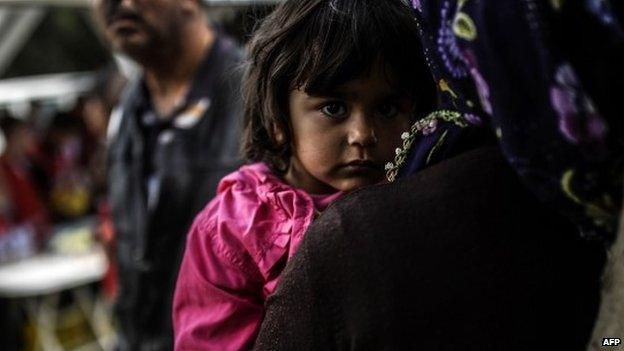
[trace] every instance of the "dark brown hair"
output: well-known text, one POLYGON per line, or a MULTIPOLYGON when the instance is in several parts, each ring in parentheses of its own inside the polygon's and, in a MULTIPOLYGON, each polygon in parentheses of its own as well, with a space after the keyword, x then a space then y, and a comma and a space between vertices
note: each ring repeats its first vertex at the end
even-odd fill
POLYGON ((338 86, 366 74, 378 64, 395 78, 390 80, 403 93, 415 102, 416 114, 428 112, 435 102, 436 90, 425 62, 418 34, 418 28, 408 6, 402 0, 287 0, 278 6, 259 26, 249 44, 249 58, 243 83, 243 91, 245 122, 243 152, 247 161, 264 161, 276 172, 286 171, 291 154, 291 142, 288 97, 291 90, 301 88, 307 93, 313 95, 329 91, 338 86), (275 130, 283 131, 284 140, 276 140, 275 130))

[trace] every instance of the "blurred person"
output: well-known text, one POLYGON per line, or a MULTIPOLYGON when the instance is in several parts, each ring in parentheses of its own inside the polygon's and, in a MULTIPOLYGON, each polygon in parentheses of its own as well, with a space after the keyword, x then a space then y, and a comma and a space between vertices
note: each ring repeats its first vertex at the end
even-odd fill
POLYGON ((273 293, 286 263, 296 252, 307 228, 340 195, 384 180, 384 165, 393 159, 403 131, 409 127, 414 115, 430 111, 436 100, 435 87, 428 73, 418 43, 417 28, 408 7, 399 0, 389 0, 370 7, 368 2, 359 0, 351 8, 333 12, 327 2, 315 0, 295 0, 286 2, 265 19, 252 38, 250 46, 250 60, 244 80, 245 122, 243 147, 249 164, 221 180, 217 196, 198 216, 188 236, 187 248, 178 278, 173 311, 176 350, 242 350, 251 348, 263 317, 265 299, 273 293))
POLYGON ((87 148, 87 134, 85 126, 78 114, 79 107, 70 113, 60 113, 55 115, 47 132, 46 138, 45 149, 51 164, 49 178, 50 176, 49 204, 56 221, 76 219, 88 214, 92 209, 92 183, 88 169, 89 150, 87 148))
MULTIPOLYGON (((45 237, 48 226, 46 209, 39 190, 30 173, 27 156, 31 137, 27 128, 26 123, 7 117, 0 116, 0 265, 7 262, 26 258, 34 254, 45 237)), ((24 345, 23 324, 23 317, 19 310, 10 299, 0 298, 0 349, 10 351, 22 349, 24 345)))
POLYGON ((32 227, 38 244, 42 243, 47 230, 48 222, 48 213, 41 190, 35 182, 33 177, 35 165, 32 163, 31 156, 37 148, 37 141, 28 123, 9 116, 0 119, 0 128, 5 136, 6 141, 3 153, 0 156, 0 162, 1 174, 6 192, 2 197, 2 215, 7 228, 24 225, 32 227))
POLYGON ((213 29, 206 17, 202 3, 198 0, 95 0, 95 7, 98 20, 113 48, 127 54, 143 68, 143 75, 128 86, 110 120, 108 130, 108 187, 115 229, 120 282, 116 310, 119 318, 120 350, 169 350, 173 348, 171 317, 171 304, 175 281, 185 242, 186 234, 195 215, 215 193, 218 180, 238 166, 238 132, 241 110, 239 101, 240 74, 237 70, 243 54, 230 39, 213 29))
POLYGON ((92 185, 92 190, 97 218, 96 238, 101 242, 107 254, 109 263, 107 272, 102 282, 104 296, 110 301, 114 301, 117 292, 118 280, 115 246, 115 233, 110 205, 107 199, 106 179, 106 130, 111 112, 119 101, 120 96, 127 81, 115 65, 111 64, 98 72, 96 83, 92 90, 86 97, 82 106, 81 116, 85 125, 88 136, 90 151, 88 163, 88 168, 92 185))
POLYGON ((82 120, 86 134, 86 141, 87 157, 86 161, 92 184, 92 188, 96 205, 105 200, 106 194, 106 133, 110 115, 115 106, 117 105, 124 87, 127 81, 114 64, 112 64, 98 71, 96 82, 94 87, 87 95, 81 103, 80 116, 82 120))
MULTIPOLYGON (((10 209, 11 204, 10 191, 8 180, 1 167, 0 169, 0 233, 6 232, 8 228, 9 223, 10 209)), ((6 139, 4 133, 0 128, 0 158, 4 153, 6 145, 6 139)))

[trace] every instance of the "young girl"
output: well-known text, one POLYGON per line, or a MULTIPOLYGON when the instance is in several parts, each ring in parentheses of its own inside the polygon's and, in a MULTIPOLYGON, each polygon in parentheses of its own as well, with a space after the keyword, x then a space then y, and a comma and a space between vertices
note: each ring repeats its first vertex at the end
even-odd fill
POLYGON ((263 316, 263 303, 274 290, 284 267, 301 242, 306 230, 315 217, 340 195, 383 180, 385 163, 394 159, 396 147, 401 144, 401 133, 409 128, 413 116, 426 114, 435 101, 435 90, 421 54, 416 25, 407 6, 400 0, 288 0, 277 7, 258 29, 250 44, 250 61, 244 83, 245 112, 244 153, 251 163, 221 180, 216 198, 198 215, 189 234, 186 251, 178 278, 173 310, 176 350, 237 350, 251 348, 263 316))

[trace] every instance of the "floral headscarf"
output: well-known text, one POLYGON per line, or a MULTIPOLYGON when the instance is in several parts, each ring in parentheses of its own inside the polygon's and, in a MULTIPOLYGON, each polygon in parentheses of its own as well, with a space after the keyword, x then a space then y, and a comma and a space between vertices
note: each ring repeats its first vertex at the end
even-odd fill
POLYGON ((464 134, 481 126, 488 127, 497 138, 505 157, 524 182, 539 199, 562 212, 580 226, 583 235, 609 240, 615 231, 620 204, 624 157, 623 123, 618 102, 624 89, 624 35, 616 15, 606 0, 411 0, 420 29, 427 60, 441 92, 443 106, 450 111, 437 112, 424 119, 404 136, 404 148, 397 150, 397 162, 387 166, 390 178, 415 172, 446 156, 464 134))

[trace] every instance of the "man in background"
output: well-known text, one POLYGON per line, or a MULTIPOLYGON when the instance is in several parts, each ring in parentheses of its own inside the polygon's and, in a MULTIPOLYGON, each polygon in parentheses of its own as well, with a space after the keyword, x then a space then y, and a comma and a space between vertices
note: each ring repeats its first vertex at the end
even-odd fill
POLYGON ((123 52, 137 62, 144 71, 139 80, 130 83, 111 117, 108 134, 108 187, 116 234, 116 249, 119 268, 119 288, 116 310, 119 317, 120 350, 169 350, 173 348, 171 319, 171 300, 187 231, 195 215, 212 197, 220 178, 238 166, 238 128, 241 109, 239 102, 240 73, 237 69, 242 56, 232 41, 216 32, 209 24, 200 0, 95 0, 95 6, 98 19, 114 49, 123 52))

